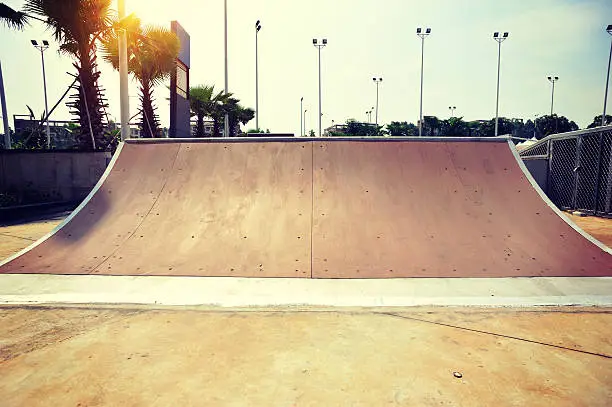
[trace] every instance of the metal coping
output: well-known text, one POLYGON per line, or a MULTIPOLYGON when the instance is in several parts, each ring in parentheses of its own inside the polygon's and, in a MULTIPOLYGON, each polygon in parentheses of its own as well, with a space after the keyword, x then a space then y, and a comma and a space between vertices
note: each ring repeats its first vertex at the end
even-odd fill
POLYGON ((175 143, 246 143, 269 142, 326 142, 331 141, 374 142, 416 142, 420 141, 425 142, 481 142, 504 143, 508 141, 510 137, 235 137, 233 138, 150 138, 128 139, 123 142, 130 144, 152 144, 175 143))

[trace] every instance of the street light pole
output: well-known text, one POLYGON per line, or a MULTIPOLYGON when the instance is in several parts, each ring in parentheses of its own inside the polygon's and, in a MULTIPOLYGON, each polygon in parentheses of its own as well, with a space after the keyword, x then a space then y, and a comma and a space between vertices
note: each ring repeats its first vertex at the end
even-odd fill
POLYGON ((419 136, 422 136, 423 118, 422 108, 423 104, 423 80, 424 58, 424 41, 427 36, 431 34, 431 28, 426 28, 425 32, 422 31, 422 28, 418 27, 416 31, 417 35, 421 38, 422 42, 422 47, 421 70, 421 76, 420 99, 420 103, 419 126, 419 136))
POLYGON ((301 97, 300 102, 300 136, 303 136, 303 113, 302 115, 303 109, 303 97, 301 97))
MULTIPOLYGON (((606 85, 605 89, 604 102, 602 118, 602 126, 606 126, 606 115, 607 99, 609 82, 610 74, 610 65, 612 61, 612 39, 611 41, 610 52, 609 56, 608 67, 606 78, 606 85)), ((606 30, 608 34, 612 35, 612 24, 607 26, 606 30)))
POLYGON ((307 136, 306 131, 306 114, 308 110, 306 108, 303 113, 304 120, 303 118, 304 126, 304 136, 307 136))
POLYGON ((501 50, 501 43, 507 39, 509 34, 508 32, 504 32, 501 37, 499 32, 494 32, 493 39, 498 42, 498 60, 497 79, 497 83, 496 106, 495 129, 495 135, 497 138, 498 134, 499 104, 500 75, 501 50))
POLYGON ((454 117, 454 111, 456 110, 456 106, 449 106, 449 110, 451 110, 451 118, 454 117))
POLYGON ((319 60, 319 137, 323 136, 322 135, 322 98, 321 93, 322 95, 321 86, 321 49, 327 45, 327 39, 323 39, 320 45, 317 39, 313 39, 313 45, 318 48, 319 60))
MULTIPOLYGON (((227 4, 227 0, 224 0, 224 44, 225 66, 225 92, 226 96, 229 92, 228 91, 228 19, 227 4)), ((229 137, 229 118, 227 112, 224 117, 224 137, 229 137)))
POLYGON ((552 87, 551 106, 551 112, 550 114, 552 117, 554 110, 553 111, 554 106, 554 96, 555 82, 559 80, 559 77, 555 76, 554 77, 550 76, 548 76, 548 80, 552 83, 552 87))
POLYGON ((376 126, 378 126, 378 116, 379 96, 379 85, 383 80, 383 78, 378 78, 374 77, 373 80, 376 85, 376 105, 375 118, 376 126))
MULTIPOLYGON (((125 29, 121 29, 119 33, 118 45, 119 55, 120 92, 120 110, 121 132, 121 140, 124 141, 130 137, 130 131, 129 122, 130 118, 129 105, 128 67, 127 44, 127 34, 125 29)), ((120 20, 125 19, 125 0, 118 0, 118 16, 120 20)))
POLYGON ((31 40, 32 45, 40 51, 41 55, 42 67, 44 94, 45 109, 46 127, 47 145, 47 149, 50 149, 51 142, 50 127, 49 119, 48 114, 48 104, 47 93, 46 78, 44 56, 44 51, 49 48, 49 44, 47 40, 43 40, 41 46, 35 40, 31 40))
POLYGON ((4 131, 4 149, 12 149, 11 141, 8 116, 6 102, 3 79, 1 63, 0 64, 0 102, 2 110, 3 121, 4 131))
POLYGON ((255 46, 256 54, 256 107, 255 111, 256 115, 256 128, 259 133, 259 123, 258 116, 259 118, 258 97, 258 34, 261 29, 260 19, 256 21, 255 27, 256 31, 255 35, 256 39, 256 48, 255 46))

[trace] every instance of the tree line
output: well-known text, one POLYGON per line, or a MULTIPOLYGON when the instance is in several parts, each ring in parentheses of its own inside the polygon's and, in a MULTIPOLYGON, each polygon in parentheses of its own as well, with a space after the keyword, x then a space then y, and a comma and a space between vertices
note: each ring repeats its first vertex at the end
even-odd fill
MULTIPOLYGON (((509 135, 516 138, 529 139, 534 137, 539 140, 549 135, 574 131, 580 129, 577 124, 566 117, 553 114, 538 117, 534 120, 511 119, 500 117, 498 121, 498 135, 509 135)), ((493 137, 495 133, 495 119, 474 121, 464 121, 462 117, 452 117, 448 119, 440 119, 435 116, 424 116, 422 134, 431 137, 493 137)), ((393 121, 385 126, 376 126, 375 124, 358 122, 354 119, 349 119, 342 131, 336 132, 332 131, 330 135, 335 136, 395 136, 399 137, 418 136, 419 132, 418 125, 404 121, 393 121)), ((594 117, 593 122, 586 128, 600 127, 602 115, 594 117)), ((606 124, 612 124, 612 116, 606 114, 606 124)))

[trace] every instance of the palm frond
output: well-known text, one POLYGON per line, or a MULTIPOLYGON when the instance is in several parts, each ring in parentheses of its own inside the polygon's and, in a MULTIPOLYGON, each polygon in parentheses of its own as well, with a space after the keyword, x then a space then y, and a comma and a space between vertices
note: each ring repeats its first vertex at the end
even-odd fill
POLYGON ((29 24, 28 17, 24 12, 18 11, 15 10, 3 3, 0 3, 0 20, 9 28, 21 30, 25 27, 25 25, 29 24))

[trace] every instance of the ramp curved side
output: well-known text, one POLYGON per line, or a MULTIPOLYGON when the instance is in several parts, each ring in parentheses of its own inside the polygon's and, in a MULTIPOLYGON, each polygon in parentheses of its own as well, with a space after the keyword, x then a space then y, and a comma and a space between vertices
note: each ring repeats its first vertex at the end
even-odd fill
POLYGON ((1 273, 91 274, 126 241, 148 214, 163 188, 170 173, 179 149, 178 145, 160 145, 152 144, 137 146, 125 142, 114 157, 113 161, 92 192, 69 218, 50 234, 15 256, 6 260, 0 267, 1 273))

